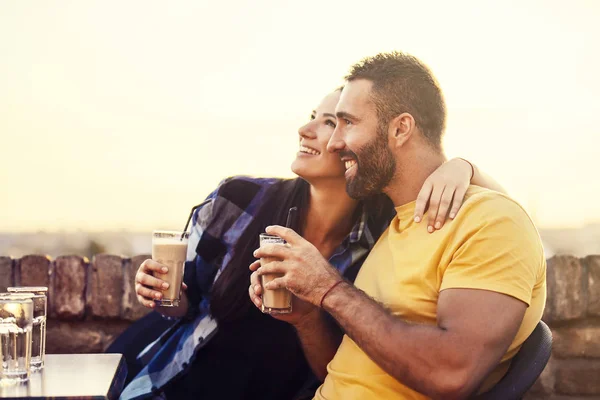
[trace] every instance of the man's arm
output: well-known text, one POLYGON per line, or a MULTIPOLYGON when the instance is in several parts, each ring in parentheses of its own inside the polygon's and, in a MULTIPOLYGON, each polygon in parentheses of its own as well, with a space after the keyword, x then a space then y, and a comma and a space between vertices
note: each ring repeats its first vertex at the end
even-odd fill
POLYGON ((448 289, 441 292, 438 303, 438 326, 416 325, 407 323, 392 315, 379 304, 352 285, 344 283, 328 294, 323 303, 324 309, 334 317, 352 340, 378 365, 397 380, 433 398, 454 399, 465 398, 477 390, 485 377, 499 362, 517 333, 527 307, 525 303, 512 297, 490 291, 467 289, 448 289))
POLYGON ((340 344, 343 334, 337 325, 323 312, 319 310, 309 318, 304 318, 294 326, 297 332, 306 358, 312 370, 318 379, 323 382, 327 374, 327 365, 333 358, 340 344))
MULTIPOLYGON (((290 323, 295 328, 301 343, 306 358, 313 372, 322 382, 327 374, 327 365, 333 358, 340 344, 343 334, 331 317, 327 315, 317 307, 294 297, 293 300, 293 312, 289 314, 275 314, 271 317, 290 323)), ((253 272, 250 279, 249 296, 254 305, 261 310, 263 289, 258 278, 258 274, 253 272)), ((255 272, 260 266, 260 262, 257 261, 250 265, 250 269, 255 272)))

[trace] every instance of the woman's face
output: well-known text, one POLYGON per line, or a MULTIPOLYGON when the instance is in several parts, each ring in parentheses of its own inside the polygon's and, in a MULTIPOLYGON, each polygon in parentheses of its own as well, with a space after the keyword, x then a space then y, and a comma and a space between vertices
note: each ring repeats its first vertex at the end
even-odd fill
POLYGON ((300 148, 296 158, 293 162, 291 166, 292 171, 309 182, 313 180, 337 178, 344 180, 345 168, 337 153, 329 153, 327 150, 327 145, 336 125, 335 108, 340 97, 341 91, 338 90, 326 96, 312 113, 309 122, 299 129, 299 142, 300 148))

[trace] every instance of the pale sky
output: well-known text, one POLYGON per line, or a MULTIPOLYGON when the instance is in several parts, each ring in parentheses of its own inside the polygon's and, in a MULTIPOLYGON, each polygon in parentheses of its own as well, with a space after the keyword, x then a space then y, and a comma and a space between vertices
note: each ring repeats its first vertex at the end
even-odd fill
POLYGON ((366 56, 393 49, 413 53, 430 66, 444 90, 449 116, 445 145, 448 157, 465 157, 496 178, 533 214, 539 227, 576 226, 600 221, 600 183, 597 159, 600 149, 600 1, 371 1, 367 2, 335 1, 51 1, 43 2, 0 0, 0 231, 125 230, 181 229, 191 206, 201 201, 222 178, 236 174, 264 176, 292 176, 289 166, 297 150, 297 131, 323 96, 339 85, 351 65, 366 56))

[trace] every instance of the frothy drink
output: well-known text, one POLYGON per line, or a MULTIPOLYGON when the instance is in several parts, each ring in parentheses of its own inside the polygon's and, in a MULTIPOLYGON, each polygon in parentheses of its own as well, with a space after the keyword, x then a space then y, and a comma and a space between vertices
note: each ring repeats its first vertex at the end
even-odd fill
MULTIPOLYGON (((261 285, 263 286, 262 305, 262 312, 270 314, 281 314, 290 313, 292 310, 292 296, 291 292, 284 288, 272 290, 264 289, 265 285, 278 277, 282 277, 282 274, 268 274, 266 275, 261 275, 261 285)), ((284 240, 276 236, 261 234, 260 237, 260 245, 262 246, 269 243, 285 244, 284 240)), ((260 260, 261 266, 265 265, 272 261, 277 260, 270 258, 261 258, 260 260)))
POLYGON ((160 306, 169 307, 175 307, 179 306, 180 296, 180 291, 182 282, 187 250, 187 233, 181 241, 181 233, 173 232, 155 231, 153 236, 152 249, 152 259, 166 266, 169 271, 165 274, 156 274, 158 278, 169 283, 169 288, 163 291, 163 299, 154 301, 160 306))

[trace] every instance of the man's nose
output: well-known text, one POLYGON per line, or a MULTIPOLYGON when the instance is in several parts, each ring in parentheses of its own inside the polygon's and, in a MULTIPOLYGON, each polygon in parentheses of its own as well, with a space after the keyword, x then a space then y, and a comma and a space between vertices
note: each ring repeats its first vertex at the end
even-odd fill
POLYGON ((345 142, 344 142, 338 125, 334 130, 333 134, 328 142, 327 147, 328 152, 333 153, 338 152, 344 149, 345 147, 345 142))

